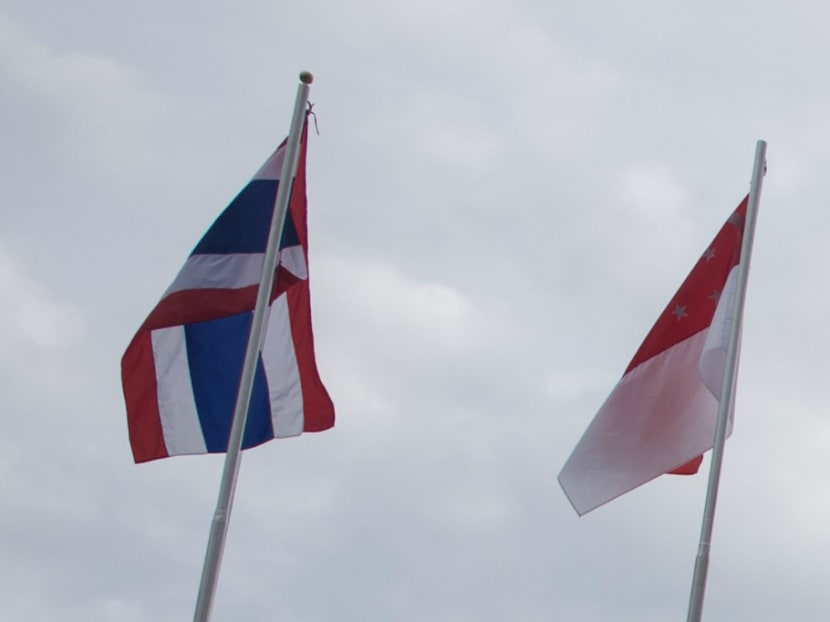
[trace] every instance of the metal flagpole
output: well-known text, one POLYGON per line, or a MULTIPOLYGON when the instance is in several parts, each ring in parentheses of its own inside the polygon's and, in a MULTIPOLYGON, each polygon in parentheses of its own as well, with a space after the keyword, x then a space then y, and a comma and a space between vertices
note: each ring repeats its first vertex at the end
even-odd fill
POLYGON ((194 615, 193 622, 207 622, 210 615, 221 562, 241 457, 241 448, 254 379, 254 374, 263 338, 269 303, 273 287, 273 277, 279 256, 279 247, 293 180, 298 163, 299 147, 310 87, 313 77, 311 73, 305 71, 300 74, 301 83, 298 88, 285 155, 280 177, 253 317, 234 410, 232 424, 216 508, 211 526, 194 615))
POLYGON ((728 419, 734 403, 738 355, 738 351, 749 267, 761 188, 766 166, 766 141, 758 140, 756 146, 755 157, 744 229, 736 288, 736 302, 733 312, 732 323, 726 356, 726 363, 712 452, 710 470, 699 545, 694 571, 688 613, 687 622, 700 622, 707 577, 712 532, 728 419))

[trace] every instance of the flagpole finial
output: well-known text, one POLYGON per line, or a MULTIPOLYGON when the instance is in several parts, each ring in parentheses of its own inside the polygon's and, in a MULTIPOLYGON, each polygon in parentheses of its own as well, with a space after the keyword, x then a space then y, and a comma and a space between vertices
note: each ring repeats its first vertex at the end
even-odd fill
POLYGON ((308 71, 300 71, 299 78, 302 83, 309 85, 312 83, 314 78, 312 73, 308 71))

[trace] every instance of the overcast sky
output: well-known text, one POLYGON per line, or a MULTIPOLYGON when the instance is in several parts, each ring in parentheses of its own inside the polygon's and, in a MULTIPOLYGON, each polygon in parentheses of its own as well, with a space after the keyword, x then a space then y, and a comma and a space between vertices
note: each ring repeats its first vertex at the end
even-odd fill
POLYGON ((823 1, 592 2, 403 0, 208 3, 189 1, 0 0, 0 456, 0 620, 170 622, 191 619, 224 457, 198 455, 133 465, 118 370, 122 352, 202 234, 287 133, 300 69, 311 70, 320 135, 310 135, 308 167, 311 286, 319 368, 338 411, 334 430, 267 444, 245 453, 212 621, 373 622, 661 622, 685 619, 709 462, 695 478, 662 477, 579 519, 555 480, 564 461, 676 288, 748 188, 756 139, 767 139, 769 169, 762 194, 746 308, 735 430, 727 444, 704 614, 704 620, 823 621, 830 617, 826 578, 830 573, 830 420, 827 415, 830 292, 827 275, 830 107, 830 5, 823 1))

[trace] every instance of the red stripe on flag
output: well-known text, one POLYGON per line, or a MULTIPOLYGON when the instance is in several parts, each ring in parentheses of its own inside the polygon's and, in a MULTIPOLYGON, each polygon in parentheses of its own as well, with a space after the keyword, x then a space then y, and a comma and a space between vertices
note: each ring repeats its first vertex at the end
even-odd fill
POLYGON ((700 455, 686 463, 669 472, 669 474, 684 475, 693 475, 697 473, 704 457, 700 455))
POLYGON ((303 128, 296 174, 293 183, 289 204, 289 208, 297 233, 300 242, 307 260, 308 246, 307 215, 306 159, 307 151, 307 138, 308 124, 306 123, 303 128))
MULTIPOLYGON (((319 432, 333 427, 335 420, 334 405, 320 378, 315 359, 311 315, 309 280, 297 280, 295 284, 287 282, 285 287, 293 341, 302 389, 305 432, 319 432)), ((300 154, 289 206, 308 269, 307 198, 306 193, 306 155, 308 126, 306 122, 303 129, 300 154)))
POLYGON ((158 406, 156 374, 150 331, 140 331, 134 338, 122 358, 122 383, 127 409, 129 436, 135 462, 139 463, 169 456, 165 443, 158 406))
MULTIPOLYGON (((146 319, 140 330, 151 330, 212 320, 253 311, 257 297, 258 285, 252 285, 243 288, 233 289, 225 289, 205 288, 177 291, 162 299, 146 319)), ((276 272, 271 298, 271 302, 301 280, 280 265, 276 272)))
POLYGON ((741 203, 719 232, 704 254, 698 261, 656 322, 626 369, 624 375, 642 363, 710 326, 717 306, 718 298, 732 268, 739 263, 743 227, 748 201, 748 196, 741 203))
POLYGON ((319 432, 333 427, 335 420, 334 405, 320 378, 315 360, 311 316, 309 282, 303 280, 286 293, 293 341, 300 379, 303 399, 304 432, 319 432))
POLYGON ((177 291, 171 294, 160 301, 142 325, 141 331, 163 328, 222 318, 253 310, 255 303, 258 286, 254 285, 237 289, 214 289, 208 288, 177 291))

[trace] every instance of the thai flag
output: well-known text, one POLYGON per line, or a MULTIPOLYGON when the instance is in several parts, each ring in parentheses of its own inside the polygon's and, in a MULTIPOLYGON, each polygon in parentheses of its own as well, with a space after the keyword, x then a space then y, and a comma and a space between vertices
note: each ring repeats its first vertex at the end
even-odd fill
MULTIPOLYGON (((174 455, 226 452, 233 413, 285 150, 285 141, 212 225, 190 255, 181 271, 133 338, 122 359, 122 382, 126 401, 130 442, 136 463, 174 455)), ((242 448, 251 448, 268 440, 328 429, 334 425, 334 406, 319 376, 314 356, 309 289, 305 170, 307 128, 303 130, 295 180, 280 245, 280 259, 275 275, 265 334, 258 361, 242 448)))

